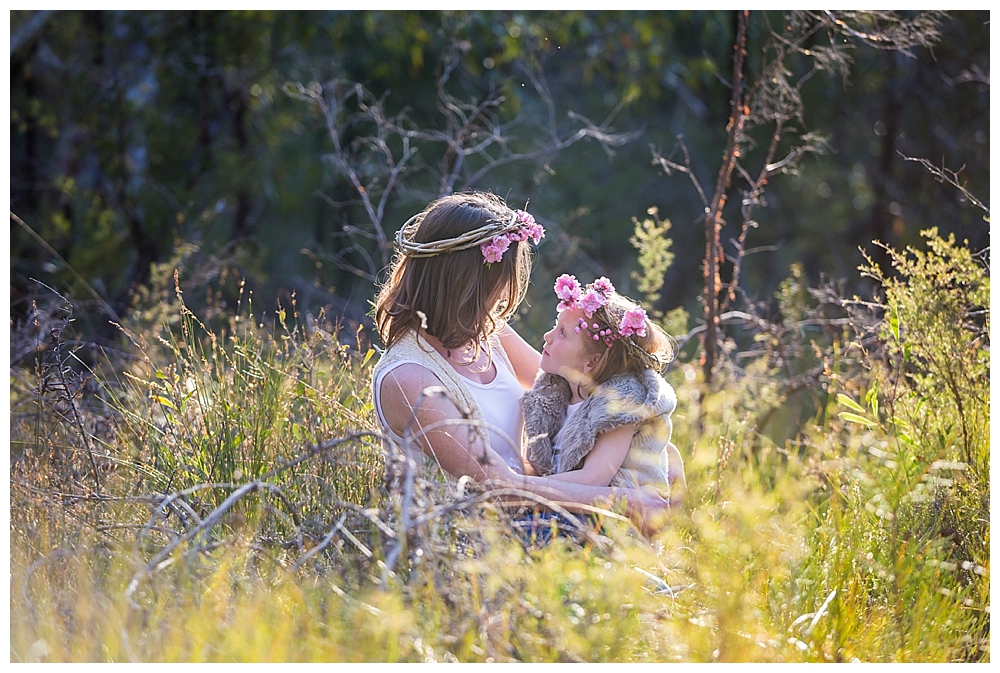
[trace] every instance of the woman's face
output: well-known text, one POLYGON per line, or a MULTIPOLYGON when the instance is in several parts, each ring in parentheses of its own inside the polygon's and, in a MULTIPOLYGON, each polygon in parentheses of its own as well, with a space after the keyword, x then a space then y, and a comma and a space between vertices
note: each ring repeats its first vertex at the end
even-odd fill
POLYGON ((585 342, 586 332, 576 332, 579 319, 586 317, 581 309, 563 310, 558 314, 555 326, 543 336, 545 344, 542 351, 541 368, 545 372, 562 376, 572 382, 579 379, 579 374, 589 373, 600 358, 600 353, 590 353, 585 342))

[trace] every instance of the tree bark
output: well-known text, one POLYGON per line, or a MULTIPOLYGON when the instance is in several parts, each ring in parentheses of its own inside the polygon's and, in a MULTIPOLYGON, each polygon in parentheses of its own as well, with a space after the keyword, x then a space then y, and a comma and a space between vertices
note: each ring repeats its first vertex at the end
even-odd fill
POLYGON ((742 10, 737 13, 737 25, 734 46, 732 88, 730 118, 727 126, 728 140, 718 174, 714 193, 706 217, 706 252, 704 268, 704 300, 706 327, 703 344, 704 348, 703 374, 706 388, 710 388, 718 350, 719 297, 721 289, 720 267, 724 258, 720 237, 721 228, 723 224, 722 211, 725 205, 733 171, 740 152, 740 142, 748 111, 743 100, 743 71, 746 55, 746 39, 749 10, 742 10))

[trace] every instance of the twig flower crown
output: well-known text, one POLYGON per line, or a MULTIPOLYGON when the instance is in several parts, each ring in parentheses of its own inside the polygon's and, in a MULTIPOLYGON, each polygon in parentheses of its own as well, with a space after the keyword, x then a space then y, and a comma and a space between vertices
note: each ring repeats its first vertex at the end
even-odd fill
POLYGON ((490 219, 483 226, 456 237, 421 243, 412 239, 423 213, 416 215, 408 220, 399 230, 396 235, 396 243, 399 249, 405 256, 421 258, 430 257, 480 246, 485 265, 499 262, 512 243, 523 241, 530 239, 537 245, 545 234, 544 228, 536 222, 530 214, 522 210, 510 210, 508 216, 501 219, 490 219))
POLYGON ((597 322, 589 323, 587 319, 593 319, 594 313, 603 306, 607 305, 610 297, 615 291, 613 284, 605 277, 601 277, 586 287, 582 286, 574 275, 562 274, 555 282, 554 290, 560 300, 556 311, 582 309, 587 318, 579 318, 575 333, 584 332, 596 341, 603 340, 606 346, 610 347, 612 341, 632 335, 645 337, 647 315, 644 309, 638 307, 626 310, 618 325, 602 328, 597 322))

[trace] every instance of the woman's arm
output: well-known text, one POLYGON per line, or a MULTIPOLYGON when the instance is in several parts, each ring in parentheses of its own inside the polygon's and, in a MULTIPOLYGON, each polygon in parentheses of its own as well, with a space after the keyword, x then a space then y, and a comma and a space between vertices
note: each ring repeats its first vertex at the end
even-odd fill
POLYGON ((527 390, 533 386, 536 375, 540 369, 541 354, 527 342, 508 324, 499 333, 499 339, 504 350, 513 367, 517 378, 522 387, 527 390))
POLYGON ((416 364, 403 364, 386 374, 382 381, 379 393, 382 414, 391 430, 401 437, 411 436, 424 453, 435 459, 444 470, 457 478, 466 475, 478 481, 487 478, 487 467, 498 463, 514 474, 499 455, 482 441, 478 433, 469 431, 469 421, 464 418, 452 400, 443 394, 425 394, 426 389, 441 388, 441 381, 426 368, 416 364))
POLYGON ((636 429, 636 425, 624 425, 601 434, 597 437, 594 446, 584 459, 583 465, 580 469, 568 471, 550 475, 551 479, 555 480, 595 486, 608 486, 624 461, 636 429))

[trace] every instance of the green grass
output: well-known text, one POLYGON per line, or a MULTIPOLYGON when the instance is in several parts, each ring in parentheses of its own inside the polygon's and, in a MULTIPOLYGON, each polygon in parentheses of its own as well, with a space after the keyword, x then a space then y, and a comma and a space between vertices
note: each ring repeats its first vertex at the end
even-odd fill
POLYGON ((989 661, 988 355, 974 339, 976 329, 950 317, 932 322, 918 311, 922 293, 940 308, 975 317, 989 279, 954 246, 931 237, 933 251, 904 263, 897 281, 883 280, 888 319, 868 332, 847 330, 808 338, 794 328, 780 335, 781 349, 765 342, 750 362, 730 357, 714 393, 703 395, 698 366, 681 360, 667 374, 679 397, 674 440, 685 455, 689 489, 684 507, 655 539, 643 540, 621 520, 605 519, 605 540, 581 545, 568 541, 528 550, 509 533, 508 516, 474 488, 461 495, 419 480, 408 504, 390 492, 369 396, 372 351, 339 342, 336 327, 317 319, 307 331, 294 310, 262 321, 248 306, 203 319, 176 297, 125 325, 131 345, 88 369, 63 344, 50 344, 31 365, 11 369, 11 661, 525 661, 656 662, 989 661), (933 387, 952 373, 934 368, 931 358, 963 367, 961 385, 933 387), (802 393, 786 383, 817 366, 819 387, 802 393), (775 364, 777 353, 798 353, 792 363, 775 364), (650 574, 676 590, 658 593, 650 574))

